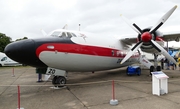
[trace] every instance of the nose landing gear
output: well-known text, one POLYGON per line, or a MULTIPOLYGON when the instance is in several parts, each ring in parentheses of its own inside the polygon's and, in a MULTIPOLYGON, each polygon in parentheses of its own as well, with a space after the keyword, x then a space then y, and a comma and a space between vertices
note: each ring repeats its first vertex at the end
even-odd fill
POLYGON ((66 80, 68 72, 63 70, 56 69, 54 68, 48 67, 47 71, 46 72, 47 75, 51 75, 54 76, 52 80, 52 84, 55 86, 62 87, 60 86, 65 86, 65 85, 67 81, 67 78, 66 80))
POLYGON ((52 81, 52 84, 56 86, 64 86, 65 85, 67 80, 66 79, 64 76, 55 76, 52 81))

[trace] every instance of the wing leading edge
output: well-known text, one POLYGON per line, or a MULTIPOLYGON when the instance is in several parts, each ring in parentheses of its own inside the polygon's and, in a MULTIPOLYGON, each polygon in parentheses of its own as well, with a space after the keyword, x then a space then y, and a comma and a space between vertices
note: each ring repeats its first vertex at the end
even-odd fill
MULTIPOLYGON (((180 40, 180 32, 164 32, 162 38, 164 41, 175 41, 179 42, 180 40)), ((127 45, 131 45, 137 43, 138 42, 137 39, 137 35, 127 35, 118 39, 123 42, 123 43, 127 45)))
POLYGON ((170 32, 172 33, 169 32, 167 33, 163 33, 163 40, 166 41, 177 41, 177 43, 180 39, 180 32, 170 32))

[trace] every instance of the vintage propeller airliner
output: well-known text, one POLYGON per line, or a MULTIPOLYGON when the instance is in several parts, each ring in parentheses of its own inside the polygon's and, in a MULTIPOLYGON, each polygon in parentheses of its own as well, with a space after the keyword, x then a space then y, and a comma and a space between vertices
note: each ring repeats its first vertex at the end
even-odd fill
MULTIPOLYGON (((13 42, 6 46, 5 51, 6 55, 12 59, 18 62, 32 66, 38 68, 44 68, 48 70, 45 74, 54 75, 52 83, 55 84, 66 84, 65 72, 78 72, 76 71, 85 72, 90 72, 106 70, 118 68, 130 65, 139 62, 141 56, 138 51, 139 47, 142 51, 155 54, 155 61, 158 54, 163 54, 169 61, 176 62, 167 52, 162 46, 164 45, 164 41, 168 41, 179 40, 180 33, 166 34, 162 35, 158 30, 174 11, 178 7, 175 6, 167 12, 154 26, 149 28, 141 29, 134 23, 132 23, 123 16, 121 17, 129 24, 131 28, 135 30, 139 34, 136 36, 130 36, 127 38, 119 38, 98 36, 94 34, 78 31, 72 31, 64 29, 58 29, 53 31, 46 35, 47 37, 36 39, 29 39, 13 42), (59 72, 63 75, 59 75, 55 72, 59 72), (136 44, 133 47, 132 44, 136 44)), ((151 70, 155 68, 153 64, 144 59, 142 62, 148 63, 147 68, 148 66, 151 70)))

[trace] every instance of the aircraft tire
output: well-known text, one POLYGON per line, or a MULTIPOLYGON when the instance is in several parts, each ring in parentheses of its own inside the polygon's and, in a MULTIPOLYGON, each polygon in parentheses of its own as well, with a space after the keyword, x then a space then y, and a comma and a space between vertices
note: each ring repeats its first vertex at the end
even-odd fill
POLYGON ((161 66, 157 66, 156 70, 159 71, 161 71, 161 66))
POLYGON ((154 66, 150 66, 150 76, 151 74, 152 76, 151 72, 155 71, 154 70, 154 66))
POLYGON ((56 80, 57 84, 62 85, 62 86, 66 84, 66 78, 62 76, 58 76, 57 78, 57 82, 56 80))
POLYGON ((57 76, 55 76, 52 81, 52 84, 56 84, 57 76))

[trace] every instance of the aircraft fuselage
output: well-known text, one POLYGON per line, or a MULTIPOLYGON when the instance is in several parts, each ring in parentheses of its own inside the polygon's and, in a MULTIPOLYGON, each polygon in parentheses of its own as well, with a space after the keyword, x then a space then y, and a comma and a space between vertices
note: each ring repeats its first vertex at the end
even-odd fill
POLYGON ((121 67, 129 65, 134 63, 138 61, 139 57, 139 53, 135 53, 128 61, 123 64, 119 64, 126 54, 127 54, 128 50, 124 49, 124 45, 114 38, 108 38, 104 37, 102 41, 102 37, 91 37, 85 36, 87 37, 69 37, 71 38, 66 37, 62 38, 58 37, 50 37, 39 39, 29 39, 16 42, 12 43, 6 47, 5 51, 8 56, 14 60, 22 63, 36 67, 51 67, 63 70, 70 71, 95 71, 112 69, 121 67))

